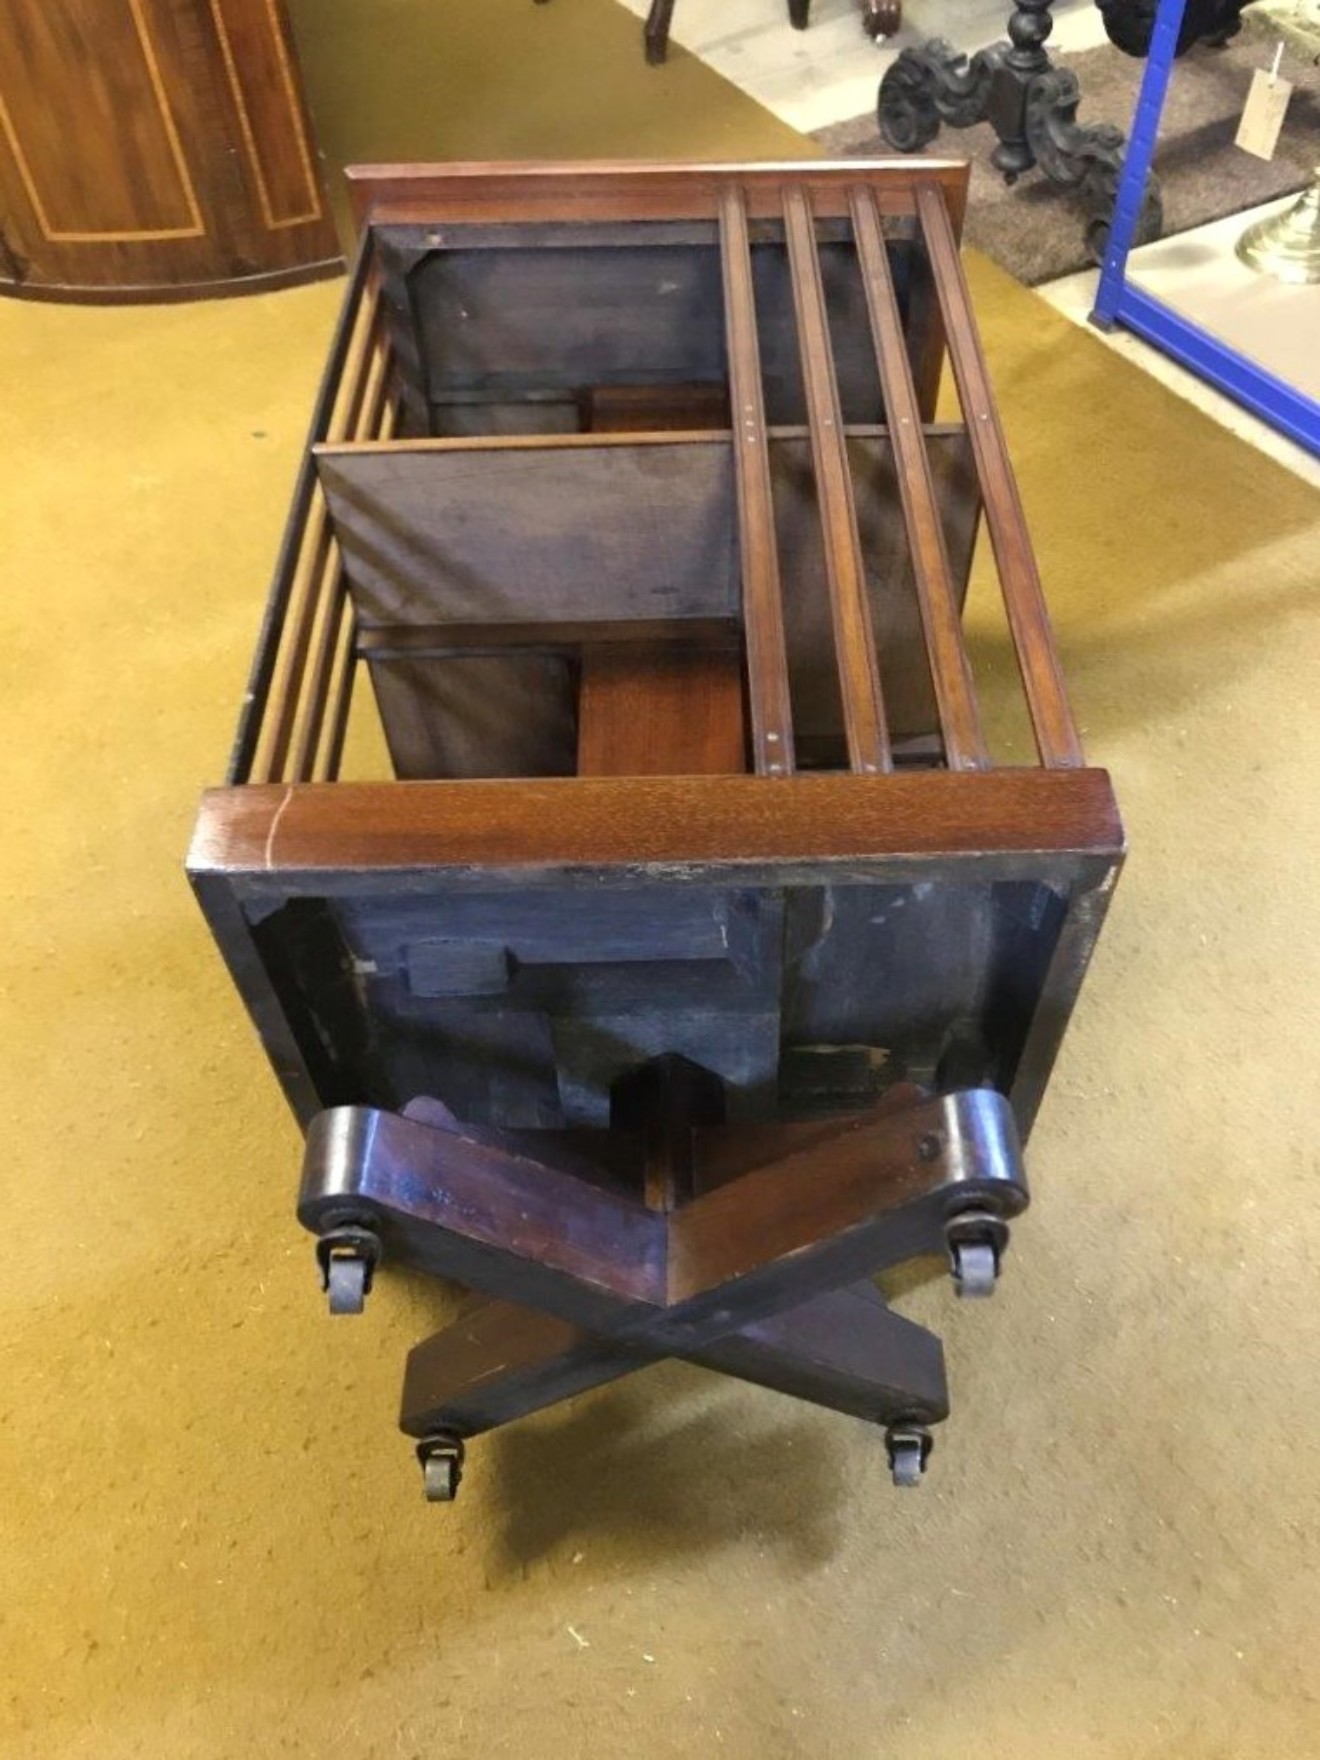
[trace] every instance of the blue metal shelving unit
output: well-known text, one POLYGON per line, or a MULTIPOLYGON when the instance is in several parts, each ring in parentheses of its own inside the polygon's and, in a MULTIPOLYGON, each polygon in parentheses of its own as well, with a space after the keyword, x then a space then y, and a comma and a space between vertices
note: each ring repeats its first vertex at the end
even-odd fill
POLYGON ((1119 186, 1115 210, 1091 319, 1103 331, 1120 325, 1138 335, 1316 455, 1320 457, 1320 404, 1149 294, 1129 284, 1126 274, 1146 181, 1153 156, 1186 0, 1160 0, 1149 52, 1119 186))

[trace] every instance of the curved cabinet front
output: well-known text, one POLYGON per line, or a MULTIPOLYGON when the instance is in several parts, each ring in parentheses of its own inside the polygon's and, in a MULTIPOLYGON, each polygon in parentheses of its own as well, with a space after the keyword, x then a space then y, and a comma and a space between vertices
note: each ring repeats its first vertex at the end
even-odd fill
POLYGON ((13 293, 76 298, 170 298, 268 287, 336 271, 341 261, 310 134, 282 0, 0 0, 0 288, 13 293))

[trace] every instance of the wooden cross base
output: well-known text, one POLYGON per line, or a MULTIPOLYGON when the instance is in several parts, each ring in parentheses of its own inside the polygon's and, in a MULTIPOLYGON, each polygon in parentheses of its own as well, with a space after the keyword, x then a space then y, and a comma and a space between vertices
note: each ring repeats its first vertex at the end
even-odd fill
POLYGON ((1027 1205, 1027 1192, 1012 1111, 1001 1093, 980 1087, 939 1096, 903 1087, 863 1114, 806 1124, 673 1126, 602 1132, 502 1132, 460 1124, 438 1101, 417 1100, 401 1114, 348 1106, 320 1113, 308 1134, 298 1214, 315 1235, 333 1312, 358 1311, 382 1258, 460 1281, 483 1295, 458 1321, 411 1351, 405 1378, 400 1427, 419 1442, 429 1497, 447 1501, 457 1489, 464 1440, 670 1356, 885 1425, 895 1482, 914 1483, 925 1466, 931 1426, 949 1413, 939 1338, 890 1311, 869 1278, 918 1255, 948 1253, 960 1291, 987 1293, 1007 1242, 1007 1222, 1027 1205))

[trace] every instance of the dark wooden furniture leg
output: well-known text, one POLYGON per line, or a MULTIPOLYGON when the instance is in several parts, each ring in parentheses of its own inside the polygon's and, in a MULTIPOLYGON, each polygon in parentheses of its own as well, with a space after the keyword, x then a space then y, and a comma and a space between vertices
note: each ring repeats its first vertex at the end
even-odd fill
POLYGON ((863 29, 873 41, 883 41, 897 33, 902 26, 902 0, 864 0, 863 29))
POLYGON ((858 1280, 920 1254, 949 1252, 959 1280, 978 1275, 979 1255, 1003 1256, 1009 1220, 1027 1201, 1011 1108, 994 1090, 975 1090, 909 1104, 806 1134, 791 1126, 757 1136, 758 1165, 666 1212, 617 1195, 537 1157, 537 1133, 493 1133, 348 1106, 321 1114, 308 1134, 299 1216, 313 1233, 334 1300, 336 1270, 358 1269, 364 1293, 382 1256, 464 1282, 494 1298, 412 1353, 402 1421, 412 1435, 439 1417, 444 1427, 421 1438, 428 1494, 445 1501, 457 1488, 463 1437, 615 1378, 660 1357, 678 1356, 837 1409, 886 1422, 891 1466, 900 1484, 918 1478, 931 1442, 927 1426, 947 1413, 939 1342, 888 1311, 858 1280))
MULTIPOLYGON (((860 1283, 819 1297, 690 1354, 692 1363, 831 1409, 885 1425, 902 1418, 930 1425, 948 1416, 941 1343, 935 1335, 891 1312, 872 1283, 860 1283)), ((399 1427, 418 1440, 446 1431, 466 1439, 625 1376, 658 1358, 644 1349, 613 1344, 586 1330, 506 1301, 477 1301, 449 1327, 416 1346, 408 1357, 399 1427)))
MULTIPOLYGON (((644 28, 644 40, 647 60, 652 64, 662 64, 666 58, 675 0, 653 0, 644 28)), ((790 22, 795 29, 805 30, 809 23, 811 0, 788 0, 790 22)), ((901 17, 901 8, 891 0, 883 0, 878 7, 873 0, 868 0, 868 15, 897 13, 901 17)), ((890 34, 898 27, 896 22, 887 27, 885 31, 871 34, 890 34)))
POLYGON ((644 42, 647 61, 654 65, 663 63, 667 56, 668 41, 675 0, 653 0, 644 27, 644 42))

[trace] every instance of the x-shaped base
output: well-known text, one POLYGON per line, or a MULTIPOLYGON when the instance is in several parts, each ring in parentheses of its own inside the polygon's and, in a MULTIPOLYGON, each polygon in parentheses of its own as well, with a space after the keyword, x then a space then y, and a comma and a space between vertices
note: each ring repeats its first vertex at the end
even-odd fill
POLYGON ((948 1414, 940 1340, 889 1311, 868 1279, 879 1270, 962 1243, 1001 1253, 1008 1221, 1028 1200, 1011 1110, 997 1091, 977 1089, 880 1108, 854 1119, 813 1126, 727 1127, 693 1132, 693 1195, 670 1211, 653 1209, 608 1187, 603 1169, 541 1133, 498 1133, 465 1127, 430 1102, 402 1114, 343 1107, 319 1115, 308 1134, 299 1217, 317 1236, 329 1279, 349 1265, 364 1283, 378 1255, 467 1284, 487 1297, 409 1355, 401 1427, 422 1440, 430 1493, 444 1498, 456 1488, 463 1439, 668 1357, 679 1357, 827 1407, 888 1425, 896 1478, 918 1477, 930 1442, 925 1427, 948 1414))

